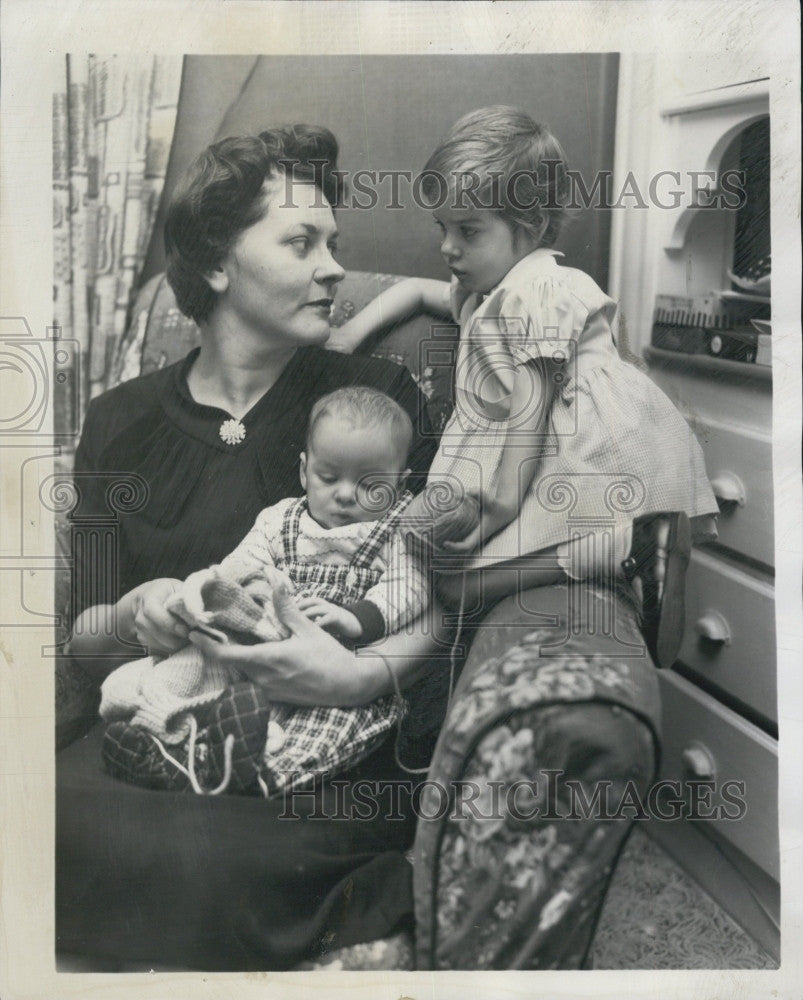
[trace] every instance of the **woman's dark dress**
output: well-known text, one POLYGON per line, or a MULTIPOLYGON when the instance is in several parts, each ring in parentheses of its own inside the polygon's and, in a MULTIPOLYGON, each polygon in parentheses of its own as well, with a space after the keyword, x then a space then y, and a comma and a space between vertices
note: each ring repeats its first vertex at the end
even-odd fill
MULTIPOLYGON (((400 775, 387 744, 349 777, 383 788, 389 807, 370 820, 345 821, 352 789, 325 787, 316 795, 297 796, 289 809, 284 802, 232 796, 208 797, 142 790, 113 780, 101 770, 100 727, 59 754, 57 761, 57 949, 65 952, 202 969, 281 969, 333 948, 379 937, 411 920, 410 867, 401 852, 411 843, 415 824, 410 812, 407 780, 400 775), (401 810, 390 801, 392 780, 402 780, 401 810)), ((161 577, 181 578, 224 557, 241 540, 262 508, 302 491, 297 471, 310 409, 319 396, 345 385, 369 385, 387 392, 408 411, 417 430, 410 460, 412 489, 422 486, 436 444, 422 396, 407 371, 388 362, 307 348, 297 352, 278 380, 242 420, 247 434, 241 444, 225 445, 218 432, 228 413, 193 402, 185 381, 195 353, 178 364, 122 385, 92 401, 76 456, 75 479, 79 497, 73 516, 75 551, 74 609, 113 601, 143 581, 161 577), (109 524, 116 524, 117 554, 108 547, 109 524)))

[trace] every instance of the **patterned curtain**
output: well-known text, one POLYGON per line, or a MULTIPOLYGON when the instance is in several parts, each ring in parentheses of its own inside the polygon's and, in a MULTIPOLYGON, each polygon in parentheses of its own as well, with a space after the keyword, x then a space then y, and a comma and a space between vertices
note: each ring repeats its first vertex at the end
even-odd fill
MULTIPOLYGON (((89 399, 106 389, 117 346, 125 330, 131 298, 144 262, 163 185, 175 125, 183 59, 175 56, 89 56, 66 56, 65 90, 54 95, 53 121, 54 289, 54 323, 63 338, 77 341, 80 367, 68 381, 79 398, 60 402, 82 418, 89 399)), ((61 407, 56 399, 56 421, 61 407)))

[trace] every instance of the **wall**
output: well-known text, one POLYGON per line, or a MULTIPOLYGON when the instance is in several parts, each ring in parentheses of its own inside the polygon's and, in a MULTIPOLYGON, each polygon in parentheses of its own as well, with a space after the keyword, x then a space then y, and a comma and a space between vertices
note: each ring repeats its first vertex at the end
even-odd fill
MULTIPOLYGON (((337 135, 341 148, 341 167, 349 172, 361 169, 420 171, 438 140, 459 116, 475 107, 497 103, 515 104, 550 125, 564 146, 571 165, 580 171, 588 184, 594 171, 612 168, 618 55, 553 55, 260 57, 186 57, 175 145, 165 188, 166 196, 189 162, 213 137, 258 130, 271 124, 304 121, 326 124, 337 135)), ((378 207, 371 211, 343 210, 337 219, 342 232, 340 260, 346 268, 449 277, 440 257, 430 214, 412 204, 408 189, 402 189, 402 209, 378 207)), ((570 221, 558 245, 570 263, 589 272, 604 288, 607 284, 610 212, 590 209, 570 221)), ((144 279, 162 269, 163 260, 159 227, 144 279)), ((388 181, 379 190, 389 197, 388 181)))

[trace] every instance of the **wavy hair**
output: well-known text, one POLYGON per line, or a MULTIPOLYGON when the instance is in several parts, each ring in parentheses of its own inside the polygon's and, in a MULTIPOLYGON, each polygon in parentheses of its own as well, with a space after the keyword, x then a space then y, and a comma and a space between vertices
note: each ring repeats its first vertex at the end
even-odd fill
POLYGON ((338 145, 334 135, 325 127, 297 124, 269 129, 258 134, 225 138, 209 146, 191 165, 170 201, 166 217, 164 235, 167 260, 166 273, 181 312, 199 323, 206 321, 213 310, 217 296, 204 276, 220 265, 241 233, 263 218, 268 209, 262 186, 268 178, 284 173, 295 181, 315 184, 334 208, 342 201, 343 179, 337 171, 338 145))

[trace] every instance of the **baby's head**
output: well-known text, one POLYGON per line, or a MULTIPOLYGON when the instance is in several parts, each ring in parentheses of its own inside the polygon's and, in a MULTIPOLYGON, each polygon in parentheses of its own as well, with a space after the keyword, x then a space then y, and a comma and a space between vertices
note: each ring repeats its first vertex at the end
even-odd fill
POLYGON ((517 108, 499 105, 478 109, 461 118, 430 157, 423 171, 422 189, 442 234, 441 252, 458 280, 472 292, 489 292, 517 262, 538 247, 552 247, 562 226, 568 194, 567 162, 562 147, 548 129, 517 108))
POLYGON ((306 451, 301 454, 300 479, 306 492, 309 511, 314 520, 326 528, 379 519, 392 507, 408 476, 407 460, 413 437, 412 421, 404 409, 386 394, 372 388, 357 386, 337 390, 319 399, 312 408, 307 432, 306 451))

